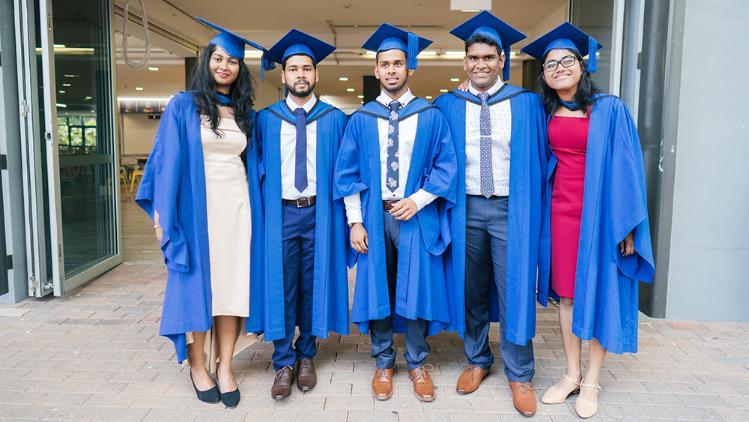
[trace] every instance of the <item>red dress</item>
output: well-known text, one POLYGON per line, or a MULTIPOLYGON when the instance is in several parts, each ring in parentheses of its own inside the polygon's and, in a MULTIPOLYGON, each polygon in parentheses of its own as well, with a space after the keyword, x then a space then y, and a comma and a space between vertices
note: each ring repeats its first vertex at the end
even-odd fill
POLYGON ((548 135, 551 148, 558 161, 552 185, 551 218, 551 287, 560 297, 574 298, 576 265, 577 260, 583 199, 587 142, 590 119, 586 117, 552 116, 548 128, 548 135))

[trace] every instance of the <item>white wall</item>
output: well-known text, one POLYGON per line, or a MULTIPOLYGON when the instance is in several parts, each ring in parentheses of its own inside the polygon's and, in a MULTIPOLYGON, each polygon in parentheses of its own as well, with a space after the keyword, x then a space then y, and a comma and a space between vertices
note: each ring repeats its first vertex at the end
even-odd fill
POLYGON ((749 68, 749 51, 745 34, 746 24, 749 20, 749 4, 744 0, 686 0, 677 5, 685 8, 678 113, 678 133, 676 137, 674 192, 666 316, 670 318, 749 321, 749 308, 745 305, 749 292, 749 177, 745 159, 749 154, 749 115, 746 106, 749 90, 741 75, 749 68))

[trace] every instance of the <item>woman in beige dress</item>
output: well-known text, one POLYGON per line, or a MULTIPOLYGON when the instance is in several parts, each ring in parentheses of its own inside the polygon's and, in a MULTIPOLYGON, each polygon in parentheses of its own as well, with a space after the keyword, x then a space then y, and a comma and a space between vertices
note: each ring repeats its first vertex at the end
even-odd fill
POLYGON ((250 311, 250 279, 260 261, 251 258, 252 222, 259 223, 258 212, 252 213, 251 198, 257 197, 257 155, 251 137, 254 118, 252 86, 249 71, 243 61, 245 43, 260 47, 202 19, 203 23, 221 31, 203 52, 191 83, 191 91, 174 96, 162 117, 155 143, 136 200, 154 219, 154 227, 164 255, 168 276, 160 333, 174 341, 178 361, 189 361, 190 377, 199 400, 213 403, 222 402, 228 407, 236 407, 240 396, 232 370, 232 359, 234 355, 256 341, 256 335, 246 332, 244 322, 250 311))

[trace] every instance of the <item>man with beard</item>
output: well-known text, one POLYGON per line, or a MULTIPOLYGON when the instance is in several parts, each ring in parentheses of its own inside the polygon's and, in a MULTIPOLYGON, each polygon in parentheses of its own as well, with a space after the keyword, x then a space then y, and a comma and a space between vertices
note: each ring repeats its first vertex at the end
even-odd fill
POLYGON ((313 359, 316 354, 316 337, 326 338, 330 331, 348 335, 348 301, 346 257, 348 243, 343 200, 333 198, 333 169, 346 122, 346 115, 336 108, 317 99, 313 91, 318 78, 317 64, 334 51, 334 47, 294 28, 269 50, 263 58, 264 65, 271 61, 282 65, 282 80, 288 91, 287 97, 258 113, 256 131, 261 158, 261 189, 266 220, 263 235, 265 265, 267 269, 261 283, 252 282, 249 329, 264 333, 265 339, 274 343, 272 359, 276 375, 270 394, 278 401, 289 396, 296 375, 297 388, 306 392, 316 386, 316 373, 313 359), (300 335, 292 345, 297 325, 300 335))
POLYGON ((434 401, 435 389, 425 364, 430 350, 425 336, 436 334, 449 324, 450 311, 442 255, 450 241, 447 211, 454 204, 457 184, 455 156, 447 122, 440 112, 426 101, 415 97, 408 88, 409 72, 416 68, 418 53, 432 42, 384 23, 361 47, 376 52, 374 75, 380 81, 381 95, 352 114, 346 129, 336 164, 335 198, 345 198, 353 255, 349 264, 357 263, 352 319, 363 333, 371 335, 371 356, 376 359, 376 369, 372 382, 373 396, 379 400, 387 400, 393 393, 392 380, 396 356, 393 344, 393 332, 405 332, 405 359, 416 397, 422 401, 434 401))

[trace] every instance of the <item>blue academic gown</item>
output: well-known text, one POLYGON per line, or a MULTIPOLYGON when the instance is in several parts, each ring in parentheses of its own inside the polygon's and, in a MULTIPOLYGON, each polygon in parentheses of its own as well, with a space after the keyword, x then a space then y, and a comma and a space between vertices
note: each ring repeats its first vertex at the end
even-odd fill
MULTIPOLYGON (((183 91, 172 98, 162 116, 152 151, 149 157, 135 200, 152 217, 157 211, 163 234, 161 248, 167 271, 167 281, 159 334, 167 337, 174 342, 177 358, 180 363, 187 358, 186 332, 205 332, 210 330, 212 325, 212 303, 207 222, 205 175, 199 114, 191 93, 183 91)), ((263 215, 260 197, 257 148, 249 137, 246 160, 251 210, 251 222, 253 227, 263 227, 263 215)), ((263 271, 261 255, 262 233, 257 230, 252 233, 250 261, 250 280, 260 280, 263 271)), ((254 120, 255 114, 253 110, 250 117, 254 120)))
MULTIPOLYGON (((515 344, 524 345, 535 336, 535 302, 539 247, 541 235, 543 202, 547 171, 546 130, 544 111, 537 94, 506 84, 486 101, 491 105, 504 101, 510 101, 512 119, 511 125, 509 207, 508 212, 506 270, 506 339, 515 344)), ((454 310, 449 330, 458 332, 462 338, 465 333, 465 270, 466 248, 466 192, 465 185, 466 153, 466 101, 481 104, 481 100, 470 92, 456 90, 436 98, 434 103, 448 117, 458 163, 457 170, 459 180, 456 205, 450 212, 451 222, 452 244, 446 255, 446 263, 451 304, 450 309, 454 310)), ((490 282, 490 321, 498 321, 498 303, 496 287, 490 282)))
MULTIPOLYGON (((346 124, 347 117, 341 110, 318 100, 307 116, 307 124, 317 121, 315 230, 312 335, 326 339, 330 330, 345 335, 349 333, 348 308, 348 290, 346 260, 348 245, 348 229, 345 219, 345 208, 341 198, 333 198, 333 176, 335 161, 346 124)), ((266 342, 285 338, 282 223, 282 188, 280 134, 282 120, 294 126, 297 118, 283 100, 258 112, 256 130, 257 138, 261 151, 261 173, 262 201, 265 213, 264 241, 263 246, 265 267, 274 270, 266 272, 262 283, 252 283, 251 288, 251 310, 248 325, 254 332, 264 332, 266 342)))
POLYGON ((351 318, 363 334, 369 333, 369 320, 379 320, 392 316, 393 332, 405 332, 405 319, 413 320, 422 319, 428 321, 427 334, 434 335, 446 327, 454 310, 450 309, 442 255, 451 241, 448 211, 455 204, 457 185, 455 156, 448 126, 440 111, 421 98, 416 98, 398 111, 400 121, 418 112, 417 130, 405 190, 406 198, 421 188, 439 197, 418 212, 411 220, 400 222, 400 238, 398 248, 398 264, 394 310, 390 305, 386 265, 384 225, 384 212, 382 202, 381 171, 378 119, 388 120, 389 109, 376 101, 369 102, 351 116, 344 135, 336 166, 335 199, 359 193, 361 198, 363 223, 368 235, 368 254, 358 254, 350 248, 349 265, 357 264, 356 281, 351 318))
MULTIPOLYGON (((645 178, 639 137, 633 120, 625 105, 618 97, 600 94, 592 107, 586 153, 583 205, 576 270, 572 330, 575 335, 584 340, 595 338, 606 350, 616 353, 637 352, 638 304, 638 281, 651 281, 655 273, 647 211, 645 178), (624 258, 619 251, 618 244, 633 230, 636 254, 624 258)), ((545 192, 544 223, 538 294, 539 302, 546 303, 549 295, 556 296, 550 289, 550 226, 551 186, 545 192)), ((548 150, 551 157, 547 180, 552 184, 557 160, 548 150)))

